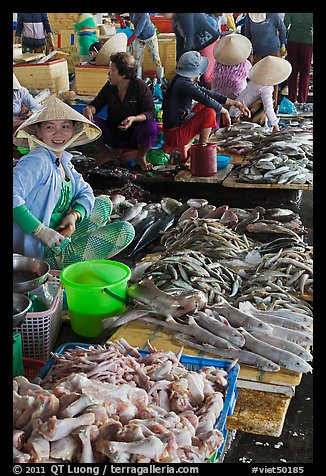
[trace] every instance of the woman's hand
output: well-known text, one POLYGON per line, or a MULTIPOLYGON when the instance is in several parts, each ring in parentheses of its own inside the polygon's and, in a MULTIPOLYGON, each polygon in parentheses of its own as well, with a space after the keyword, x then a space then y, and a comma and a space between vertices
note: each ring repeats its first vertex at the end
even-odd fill
POLYGON ((240 110, 244 115, 250 117, 251 115, 251 113, 248 107, 244 104, 239 101, 234 101, 233 107, 234 106, 240 110))
POLYGON ((87 106, 83 111, 83 115, 89 120, 94 123, 93 116, 95 113, 96 112, 94 107, 92 106, 87 106))
POLYGON ((75 212, 71 212, 64 217, 60 224, 57 228, 57 230, 60 234, 64 229, 68 228, 67 229, 64 234, 65 237, 69 237, 74 233, 75 229, 75 225, 77 220, 77 216, 75 212))
POLYGON ((278 123, 272 126, 272 132, 278 132, 280 131, 280 127, 279 127, 278 123))
POLYGON ((222 116, 223 125, 225 126, 227 130, 230 130, 231 128, 231 119, 228 110, 224 108, 222 108, 220 112, 221 112, 222 116))
POLYGON ((33 235, 38 238, 41 242, 50 247, 56 246, 60 244, 64 239, 64 236, 63 236, 57 231, 45 226, 42 223, 40 226, 36 228, 37 229, 33 231, 33 235))
POLYGON ((132 124, 135 120, 135 116, 128 116, 122 121, 118 127, 121 130, 127 130, 132 124))

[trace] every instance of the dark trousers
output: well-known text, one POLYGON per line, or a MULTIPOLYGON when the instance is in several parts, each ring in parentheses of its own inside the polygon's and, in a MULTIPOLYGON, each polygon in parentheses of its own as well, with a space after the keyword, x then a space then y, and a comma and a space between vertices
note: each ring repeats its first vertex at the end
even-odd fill
POLYGON ((300 103, 306 103, 309 89, 310 73, 310 69, 313 51, 313 45, 288 41, 286 46, 287 52, 287 58, 292 66, 292 72, 288 79, 289 99, 293 102, 297 101, 300 103), (298 76, 299 74, 299 88, 297 88, 298 76))

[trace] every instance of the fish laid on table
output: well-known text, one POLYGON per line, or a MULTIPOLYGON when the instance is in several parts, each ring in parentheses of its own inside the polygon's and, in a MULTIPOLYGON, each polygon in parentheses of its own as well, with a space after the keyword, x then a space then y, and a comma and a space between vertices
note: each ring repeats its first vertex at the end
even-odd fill
POLYGON ((201 351, 201 352, 205 352, 210 353, 219 357, 228 358, 237 358, 239 362, 247 365, 252 366, 260 370, 268 372, 276 372, 280 370, 280 366, 269 360, 250 351, 241 349, 223 349, 222 353, 220 348, 218 349, 208 344, 198 344, 195 340, 191 340, 189 336, 184 334, 174 334, 174 339, 183 344, 201 351))
POLYGON ((127 295, 140 305, 145 306, 149 309, 162 315, 178 317, 203 307, 208 303, 205 295, 202 291, 198 290, 185 291, 177 295, 168 294, 158 289, 152 281, 148 279, 144 279, 137 284, 134 284, 128 287, 127 291, 127 295))
POLYGON ((248 349, 274 362, 279 365, 283 368, 299 372, 312 372, 312 367, 304 360, 297 355, 291 353, 291 352, 281 349, 259 339, 243 329, 239 331, 244 335, 245 339, 245 349, 248 349))

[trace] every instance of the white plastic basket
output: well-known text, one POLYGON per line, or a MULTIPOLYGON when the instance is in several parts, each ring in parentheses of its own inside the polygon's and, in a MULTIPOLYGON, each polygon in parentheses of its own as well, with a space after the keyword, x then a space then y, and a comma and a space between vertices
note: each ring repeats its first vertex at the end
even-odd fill
POLYGON ((13 333, 20 333, 22 336, 22 345, 23 357, 35 358, 36 359, 47 360, 54 347, 61 327, 62 321, 63 289, 59 276, 60 272, 51 269, 48 282, 48 287, 54 289, 55 296, 52 304, 50 308, 41 312, 28 312, 22 325, 13 329, 13 333))

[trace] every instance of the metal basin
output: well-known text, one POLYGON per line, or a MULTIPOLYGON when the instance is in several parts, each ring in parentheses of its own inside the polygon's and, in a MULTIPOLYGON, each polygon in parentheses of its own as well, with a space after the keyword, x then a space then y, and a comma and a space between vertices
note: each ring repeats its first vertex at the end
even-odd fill
POLYGON ((26 315, 32 304, 32 302, 26 295, 17 293, 13 293, 13 327, 17 327, 21 325, 25 319, 26 315))
POLYGON ((13 292, 23 293, 37 288, 43 284, 47 281, 50 269, 49 264, 45 261, 36 258, 14 255, 13 258, 13 292))

